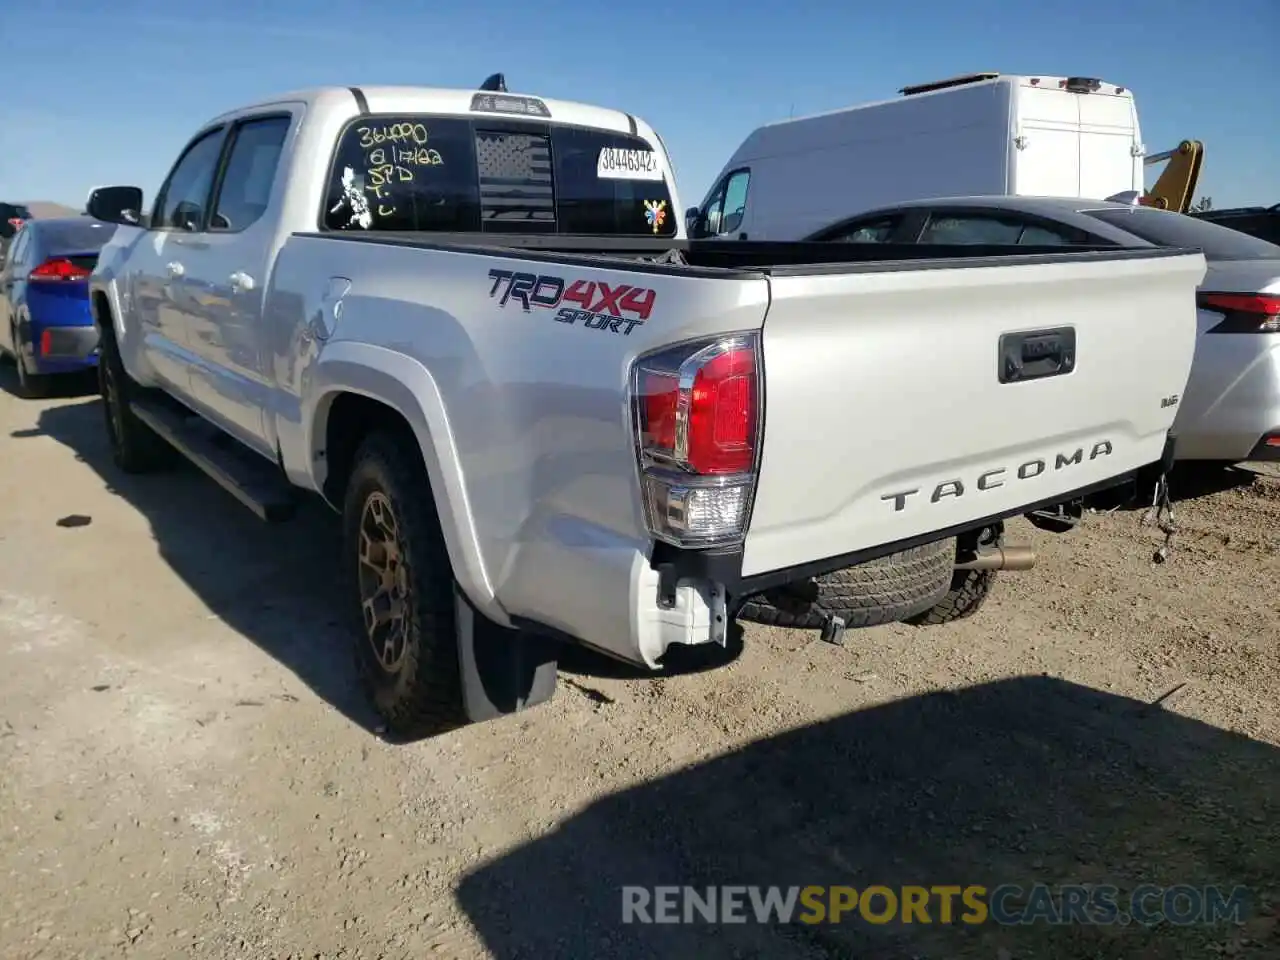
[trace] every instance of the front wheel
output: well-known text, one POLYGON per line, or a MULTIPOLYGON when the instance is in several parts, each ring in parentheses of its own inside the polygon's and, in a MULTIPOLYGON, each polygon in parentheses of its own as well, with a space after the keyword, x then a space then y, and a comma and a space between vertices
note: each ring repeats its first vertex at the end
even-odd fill
POLYGON ((145 473, 160 469, 173 461, 175 453, 172 447, 134 414, 129 404, 137 387, 124 369, 114 337, 107 335, 103 337, 98 366, 99 387, 103 403, 105 421, 113 458, 118 467, 128 473, 145 473))
POLYGON ((454 610, 454 580, 424 466, 413 438, 402 438, 388 431, 371 434, 357 452, 343 507, 344 561, 358 618, 356 660, 362 683, 389 730, 399 737, 420 739, 465 725, 454 610))

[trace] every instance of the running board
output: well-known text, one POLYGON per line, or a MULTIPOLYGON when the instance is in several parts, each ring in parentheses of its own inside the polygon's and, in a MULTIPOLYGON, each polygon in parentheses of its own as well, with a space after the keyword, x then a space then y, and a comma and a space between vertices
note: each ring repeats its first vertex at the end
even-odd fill
POLYGON ((186 414, 161 401, 139 398, 129 403, 133 414, 265 522, 278 522, 290 519, 296 510, 296 500, 291 486, 282 478, 274 465, 193 414, 186 414))

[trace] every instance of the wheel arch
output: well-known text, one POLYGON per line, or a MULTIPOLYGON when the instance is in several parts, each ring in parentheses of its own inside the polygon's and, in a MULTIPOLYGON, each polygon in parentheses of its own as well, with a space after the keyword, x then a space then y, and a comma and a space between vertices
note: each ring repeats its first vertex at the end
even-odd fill
POLYGON ((460 465, 440 394, 430 373, 419 362, 400 354, 365 345, 346 342, 327 346, 326 355, 314 370, 306 433, 314 487, 334 509, 339 511, 360 442, 373 430, 388 429, 411 437, 424 463, 446 548, 458 586, 477 609, 504 627, 511 622, 498 603, 485 568, 460 465))

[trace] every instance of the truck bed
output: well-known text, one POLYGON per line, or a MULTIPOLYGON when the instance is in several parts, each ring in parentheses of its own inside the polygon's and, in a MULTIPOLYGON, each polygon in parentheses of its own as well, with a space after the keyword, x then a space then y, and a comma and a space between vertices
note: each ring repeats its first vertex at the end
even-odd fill
MULTIPOLYGON (((513 621, 539 623, 578 638, 608 638, 612 653, 651 663, 666 645, 651 603, 660 568, 686 581, 723 584, 728 607, 771 584, 821 573, 1108 485, 1162 459, 1195 349, 1195 298, 1206 261, 1194 250, 815 243, 381 234, 352 232, 294 234, 285 245, 276 280, 279 317, 312 316, 329 277, 352 277, 341 318, 309 381, 294 388, 302 399, 357 352, 380 364, 401 353, 396 382, 415 382, 418 397, 440 407, 422 420, 443 485, 469 507, 453 516, 455 566, 478 595, 489 591, 513 621), (761 386, 754 484, 736 542, 673 549, 646 525, 634 434, 632 377, 638 358, 677 344, 743 334, 758 340, 761 386), (583 288, 617 290, 644 295, 643 319, 608 321, 600 306, 579 310, 566 292, 583 288), (514 277, 524 278, 524 297, 510 297, 514 277), (565 604, 565 581, 576 583, 574 604, 565 604)), ((302 433, 285 437, 284 450, 311 448, 302 433)))
POLYGON ((687 240, 494 234, 478 243, 476 234, 351 232, 299 233, 298 237, 414 247, 426 250, 455 251, 498 257, 518 255, 521 259, 600 267, 625 261, 628 269, 652 269, 659 272, 682 273, 706 271, 703 275, 778 276, 831 272, 882 271, 888 269, 920 269, 969 266, 1004 266, 1025 263, 1134 259, 1177 255, 1190 251, 1167 248, 1124 248, 1113 245, 1051 245, 855 243, 784 241, 687 240))

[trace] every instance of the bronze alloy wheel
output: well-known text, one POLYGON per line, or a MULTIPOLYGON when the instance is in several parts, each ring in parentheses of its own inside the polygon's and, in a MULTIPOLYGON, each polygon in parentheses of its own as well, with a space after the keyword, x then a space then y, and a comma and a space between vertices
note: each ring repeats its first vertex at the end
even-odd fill
POLYGON ((398 521, 390 500, 381 491, 374 491, 366 498, 359 525, 359 590, 366 635, 375 659, 386 673, 395 674, 402 666, 407 652, 412 611, 411 576, 404 559, 398 521))
POLYGON ((360 681, 391 733, 399 739, 419 739, 467 724, 455 620, 455 584, 424 463, 411 430, 394 426, 371 431, 356 450, 342 501, 345 579, 351 587, 352 640, 360 681))

